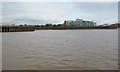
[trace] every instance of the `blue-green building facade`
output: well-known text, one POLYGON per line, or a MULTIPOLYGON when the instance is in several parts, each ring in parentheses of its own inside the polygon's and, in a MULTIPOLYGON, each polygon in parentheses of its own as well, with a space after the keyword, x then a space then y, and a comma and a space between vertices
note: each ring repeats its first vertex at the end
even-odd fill
POLYGON ((66 26, 75 27, 91 27, 96 26, 96 23, 92 21, 85 21, 81 19, 77 19, 75 20, 69 20, 65 21, 66 26))

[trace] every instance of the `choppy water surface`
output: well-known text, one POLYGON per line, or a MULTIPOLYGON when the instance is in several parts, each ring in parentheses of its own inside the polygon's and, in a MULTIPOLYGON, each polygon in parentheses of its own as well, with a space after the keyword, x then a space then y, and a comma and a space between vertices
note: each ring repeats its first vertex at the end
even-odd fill
POLYGON ((2 34, 3 48, 3 69, 16 69, 21 70, 19 69, 26 70, 43 70, 50 69, 48 70, 59 69, 69 69, 88 70, 96 70, 100 69, 105 70, 109 70, 118 69, 118 33, 116 29, 112 30, 40 30, 33 32, 20 32, 4 33, 2 34))

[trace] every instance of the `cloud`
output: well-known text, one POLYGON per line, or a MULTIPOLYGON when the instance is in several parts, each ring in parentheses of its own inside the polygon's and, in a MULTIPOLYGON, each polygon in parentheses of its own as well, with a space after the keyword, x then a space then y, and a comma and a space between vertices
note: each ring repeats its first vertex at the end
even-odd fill
POLYGON ((19 18, 15 19, 9 19, 6 21, 4 21, 4 24, 11 24, 9 23, 16 24, 41 24, 52 23, 55 22, 53 23, 58 23, 60 21, 56 20, 53 21, 49 20, 41 19, 37 19, 25 18, 19 18))
POLYGON ((82 4, 77 3, 73 4, 76 6, 74 7, 78 9, 78 10, 83 12, 84 14, 83 15, 85 16, 82 16, 83 18, 88 19, 92 19, 98 22, 99 23, 106 23, 104 22, 108 21, 108 23, 112 23, 116 22, 116 21, 118 18, 118 3, 116 2, 95 2, 97 3, 91 2, 92 3, 86 2, 88 3, 84 2, 86 3, 80 3, 82 4))
POLYGON ((9 19, 9 22, 12 18, 13 20, 20 19, 18 20, 22 19, 20 20, 26 19, 23 21, 28 20, 32 21, 33 18, 34 22, 36 20, 38 21, 34 23, 37 23, 39 21, 40 23, 44 23, 40 20, 45 20, 49 22, 58 22, 58 20, 61 20, 61 18, 65 13, 66 15, 66 8, 63 6, 64 4, 47 3, 41 4, 43 3, 3 3, 3 22, 9 19), (55 21, 56 19, 57 21, 55 21))
POLYGON ((2 2, 118 2, 120 0, 2 0, 2 2))
POLYGON ((2 3, 0 1, 0 15, 2 15, 2 3))
POLYGON ((118 21, 120 24, 120 1, 118 4, 118 13, 119 11, 118 17, 118 21))
POLYGON ((63 23, 64 20, 74 19, 78 18, 82 18, 87 20, 91 20, 95 21, 99 23, 105 23, 106 21, 110 23, 112 22, 116 22, 117 18, 117 11, 118 13, 117 8, 117 2, 105 2, 107 3, 102 2, 98 3, 100 2, 5 2, 2 4, 3 8, 2 6, 3 10, 2 8, 3 15, 2 13, 3 21, 3 23, 21 23, 38 24, 55 23, 63 23))

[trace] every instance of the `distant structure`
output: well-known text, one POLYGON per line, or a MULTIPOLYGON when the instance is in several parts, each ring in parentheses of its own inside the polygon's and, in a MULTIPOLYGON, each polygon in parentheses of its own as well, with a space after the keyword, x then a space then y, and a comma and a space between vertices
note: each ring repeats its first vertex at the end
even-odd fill
POLYGON ((111 24, 110 27, 113 27, 120 28, 120 23, 114 23, 116 24, 111 24))
POLYGON ((35 30, 34 27, 30 26, 20 26, 13 24, 0 24, 0 32, 19 32, 30 31, 34 31, 35 30))
POLYGON ((103 26, 109 26, 109 24, 103 24, 103 26))
POLYGON ((85 21, 82 19, 77 19, 75 20, 70 20, 64 21, 64 26, 75 27, 92 27, 96 26, 96 23, 92 21, 85 21))

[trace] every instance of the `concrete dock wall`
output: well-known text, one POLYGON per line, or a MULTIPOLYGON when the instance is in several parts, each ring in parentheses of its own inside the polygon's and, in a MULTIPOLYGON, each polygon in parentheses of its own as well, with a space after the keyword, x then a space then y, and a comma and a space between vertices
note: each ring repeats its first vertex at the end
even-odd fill
POLYGON ((12 27, 8 26, 2 26, 0 30, 0 32, 17 32, 30 31, 34 31, 34 27, 21 26, 10 26, 12 27))

